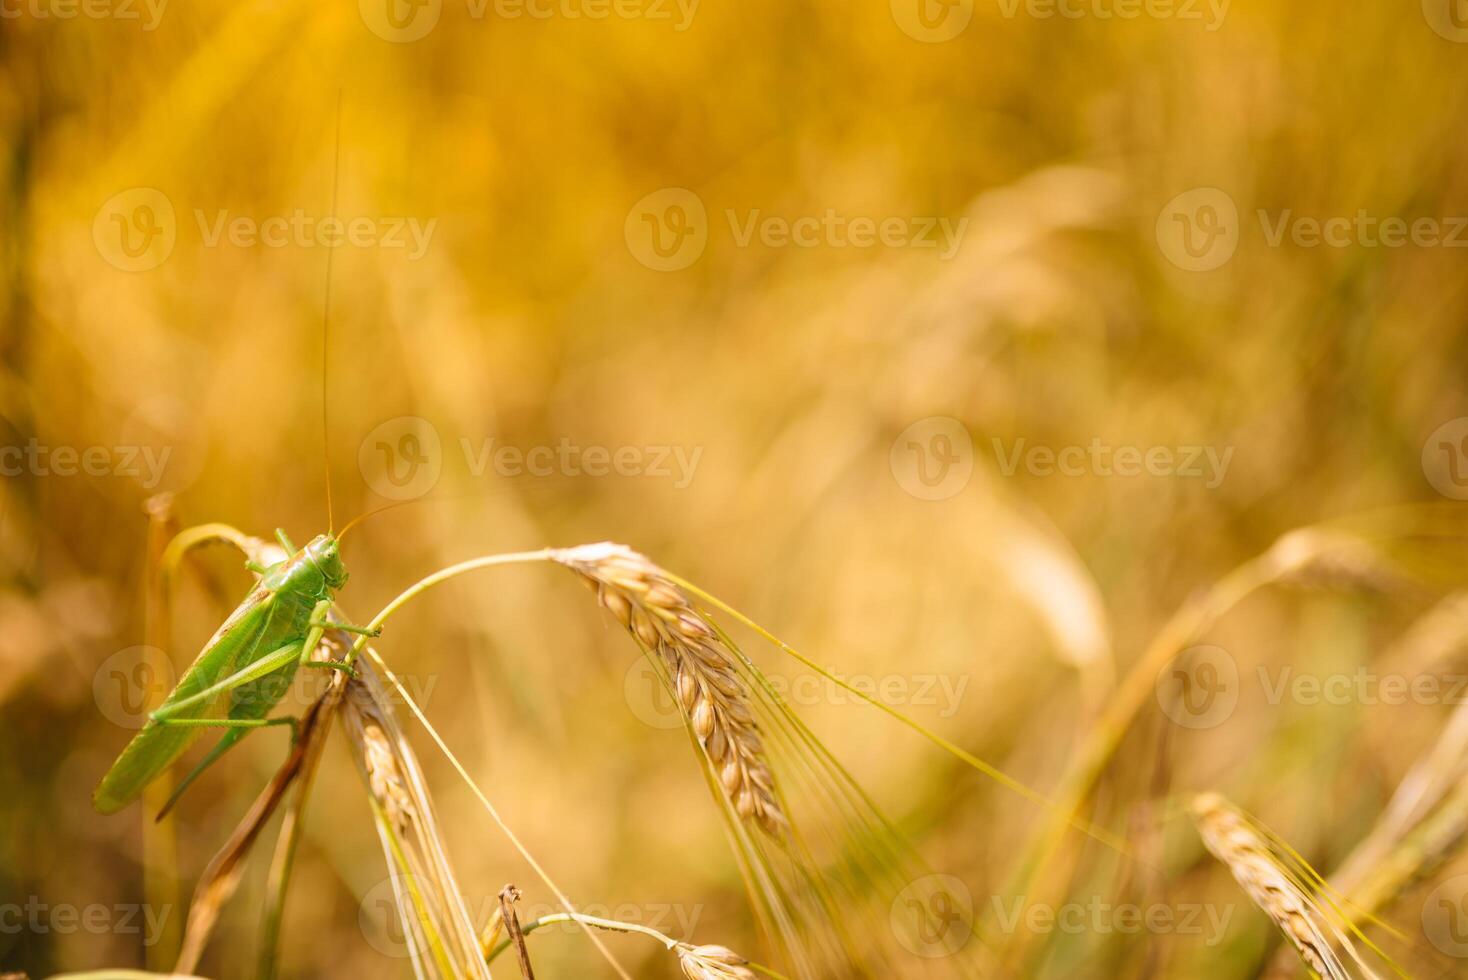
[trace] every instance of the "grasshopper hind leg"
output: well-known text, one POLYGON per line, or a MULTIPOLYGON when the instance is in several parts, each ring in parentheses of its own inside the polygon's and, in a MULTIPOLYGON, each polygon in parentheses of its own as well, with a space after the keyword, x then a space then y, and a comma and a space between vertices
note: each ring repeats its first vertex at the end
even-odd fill
POLYGON ((292 727, 292 742, 296 739, 297 719, 293 717, 269 719, 192 719, 162 720, 159 724, 210 726, 224 727, 228 729, 216 744, 205 756, 176 786, 155 817, 155 821, 164 819, 192 783, 254 728, 288 724, 292 727))

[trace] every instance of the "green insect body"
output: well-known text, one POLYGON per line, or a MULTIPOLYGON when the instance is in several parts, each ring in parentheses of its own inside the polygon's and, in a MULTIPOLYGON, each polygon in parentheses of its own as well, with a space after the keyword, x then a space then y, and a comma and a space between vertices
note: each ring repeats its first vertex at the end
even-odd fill
POLYGON ((208 642, 174 688, 104 776, 93 796, 94 807, 105 814, 124 808, 184 753, 206 727, 223 728, 224 736, 198 767, 179 786, 165 808, 165 812, 199 773, 255 728, 295 721, 266 718, 288 689, 300 664, 350 670, 344 663, 309 660, 325 626, 365 632, 325 621, 333 597, 347 579, 336 538, 330 534, 318 536, 297 552, 282 533, 281 541, 293 555, 261 571, 262 578, 208 642))

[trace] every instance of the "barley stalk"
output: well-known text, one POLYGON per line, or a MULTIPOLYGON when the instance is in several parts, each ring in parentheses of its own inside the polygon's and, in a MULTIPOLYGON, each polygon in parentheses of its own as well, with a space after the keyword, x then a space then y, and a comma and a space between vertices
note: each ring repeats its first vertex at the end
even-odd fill
POLYGON ((596 591, 599 601, 645 649, 656 655, 668 672, 678 702, 716 772, 719 785, 738 814, 778 840, 789 824, 774 791, 774 783, 752 708, 752 700, 736 669, 737 662, 681 588, 645 557, 621 545, 604 543, 554 551, 553 559, 577 572, 596 591))

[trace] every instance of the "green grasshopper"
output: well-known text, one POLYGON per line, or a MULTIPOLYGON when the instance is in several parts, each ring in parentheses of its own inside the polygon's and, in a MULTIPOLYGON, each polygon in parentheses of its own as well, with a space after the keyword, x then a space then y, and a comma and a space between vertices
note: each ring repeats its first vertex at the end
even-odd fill
MULTIPOLYGON (((247 567, 261 578, 203 648, 178 683, 105 774, 93 795, 94 808, 103 813, 115 813, 137 798, 185 752, 206 727, 227 729, 219 742, 179 784, 157 815, 161 818, 200 774, 255 728, 296 723, 295 717, 267 718, 289 688, 300 665, 333 669, 355 675, 349 662, 313 659, 326 628, 373 637, 379 632, 328 619, 335 595, 347 580, 332 519, 330 471, 326 471, 328 532, 313 538, 305 548, 298 550, 282 529, 276 536, 287 556, 268 568, 248 560, 247 567)), ((323 455, 330 459, 325 442, 327 358, 334 248, 327 253, 325 298, 322 320, 323 455)), ((341 106, 339 93, 331 213, 335 214, 339 179, 341 106)), ((345 535, 355 520, 340 532, 345 535)))
POLYGON ((379 632, 326 619, 335 595, 349 577, 340 559, 338 538, 330 533, 317 536, 304 549, 297 549, 282 530, 276 535, 289 556, 269 567, 246 563, 261 579, 208 642, 159 708, 150 717, 104 776, 93 796, 94 806, 102 813, 115 813, 136 798, 182 754, 207 727, 224 728, 226 733, 195 769, 183 779, 159 814, 166 813, 195 778, 253 729, 296 722, 294 718, 266 718, 287 691, 300 665, 353 672, 347 663, 312 658, 326 628, 373 636, 379 632))

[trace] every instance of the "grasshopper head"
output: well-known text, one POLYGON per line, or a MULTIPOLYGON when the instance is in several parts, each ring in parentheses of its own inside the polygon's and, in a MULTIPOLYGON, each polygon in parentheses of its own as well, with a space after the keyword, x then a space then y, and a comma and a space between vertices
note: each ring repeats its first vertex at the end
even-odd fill
POLYGON ((325 534, 316 536, 304 549, 310 560, 321 573, 327 585, 334 591, 340 589, 349 577, 341 561, 338 542, 335 536, 325 534))

